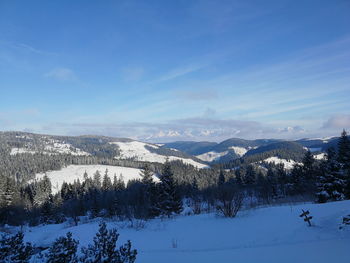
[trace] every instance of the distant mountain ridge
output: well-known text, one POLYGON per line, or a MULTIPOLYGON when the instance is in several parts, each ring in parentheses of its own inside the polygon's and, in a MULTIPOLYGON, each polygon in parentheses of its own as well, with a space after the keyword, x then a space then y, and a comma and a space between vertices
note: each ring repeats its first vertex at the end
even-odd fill
POLYGON ((224 163, 239 159, 246 160, 256 160, 264 158, 275 157, 297 161, 301 159, 306 150, 316 153, 324 153, 330 146, 337 147, 338 137, 309 139, 305 138, 291 141, 276 139, 262 139, 250 140, 238 138, 230 138, 219 143, 215 142, 201 141, 178 141, 161 144, 157 144, 142 142, 127 138, 117 138, 113 137, 92 135, 72 136, 64 136, 46 135, 22 132, 0 132, 0 146, 2 150, 7 152, 12 155, 24 153, 63 154, 68 154, 78 156, 95 156, 104 158, 131 159, 137 161, 155 162, 164 163, 166 159, 173 160, 180 160, 185 163, 194 165, 198 167, 203 167, 207 164, 224 163))

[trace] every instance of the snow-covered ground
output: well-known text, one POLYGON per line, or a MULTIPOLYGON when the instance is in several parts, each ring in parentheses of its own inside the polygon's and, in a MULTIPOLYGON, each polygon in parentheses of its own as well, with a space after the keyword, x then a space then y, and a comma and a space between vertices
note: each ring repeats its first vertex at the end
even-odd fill
MULTIPOLYGON (((156 219, 148 221, 145 228, 137 230, 125 227, 126 223, 114 222, 109 222, 107 227, 117 227, 120 234, 119 244, 123 243, 129 238, 132 242, 133 247, 139 251, 136 262, 145 263, 191 263, 198 262, 202 263, 223 262, 256 263, 293 263, 298 262, 319 263, 328 262, 348 263, 350 256, 350 225, 340 230, 339 227, 343 216, 350 214, 350 201, 343 201, 323 204, 304 204, 262 208, 240 211, 236 218, 230 219, 218 217, 214 214, 205 214, 193 216, 180 216, 175 219, 165 220, 156 219), (309 228, 299 215, 302 209, 309 210, 313 217, 312 222, 313 226, 309 228)), ((73 227, 69 227, 66 223, 55 225, 38 226, 25 229, 25 240, 30 241, 38 245, 49 245, 58 237, 69 231, 73 233, 73 237, 80 240, 80 246, 85 246, 90 243, 98 228, 98 220, 73 227)))
POLYGON ((314 155, 314 158, 317 160, 322 160, 326 158, 328 156, 324 153, 319 153, 321 154, 314 155))
POLYGON ((243 147, 231 146, 232 147, 228 147, 233 150, 237 155, 242 156, 248 151, 247 149, 243 147))
POLYGON ((269 163, 280 164, 284 164, 284 168, 288 170, 288 169, 292 169, 297 162, 296 162, 293 160, 289 160, 283 159, 276 157, 270 157, 266 159, 264 159, 264 162, 269 163))
POLYGON ((111 142, 118 146, 120 150, 120 155, 115 158, 122 159, 127 159, 132 158, 139 161, 165 163, 168 158, 169 161, 180 160, 184 163, 192 165, 198 168, 206 168, 207 165, 200 163, 188 158, 183 158, 175 156, 168 156, 162 155, 149 151, 145 146, 151 147, 157 149, 161 147, 155 144, 144 143, 137 141, 132 141, 128 142, 111 142))
MULTIPOLYGON (((228 151, 218 152, 214 151, 210 151, 196 156, 198 159, 208 162, 210 162, 215 161, 228 154, 230 152, 228 151)), ((230 148, 229 146, 229 150, 234 151, 237 155, 241 157, 242 156, 247 152, 247 149, 242 147, 231 146, 230 148)))
POLYGON ((71 145, 67 143, 56 140, 50 140, 50 144, 46 145, 44 151, 44 152, 51 153, 68 154, 80 156, 86 156, 91 154, 74 147, 71 145))
POLYGON ((227 151, 221 152, 209 151, 211 152, 204 153, 200 155, 197 155, 196 157, 201 160, 208 162, 211 162, 219 159, 223 156, 224 156, 229 152, 227 151))
POLYGON ((35 154, 37 152, 29 150, 25 148, 12 148, 10 152, 10 155, 15 155, 25 153, 35 154))
MULTIPOLYGON (((50 139, 44 147, 44 148, 41 153, 48 154, 69 154, 79 156, 86 156, 90 155, 90 154, 75 147, 74 147, 70 144, 56 140, 50 139)), ((10 154, 13 155, 24 153, 28 153, 33 154, 37 152, 35 151, 34 151, 24 147, 25 148, 12 148, 10 154)))
MULTIPOLYGON (((55 171, 51 171, 44 173, 40 173, 36 174, 36 179, 39 180, 44 177, 45 173, 51 181, 53 194, 57 193, 61 188, 63 182, 72 183, 79 178, 81 183, 84 179, 84 174, 86 170, 89 177, 93 177, 94 173, 98 170, 101 175, 101 180, 107 168, 108 174, 112 181, 113 182, 114 175, 123 179, 126 184, 130 180, 136 179, 139 180, 143 179, 140 175, 140 169, 124 167, 117 166, 103 165, 70 165, 62 169, 55 171)), ((160 181, 155 175, 154 177, 153 177, 155 181, 160 181)))

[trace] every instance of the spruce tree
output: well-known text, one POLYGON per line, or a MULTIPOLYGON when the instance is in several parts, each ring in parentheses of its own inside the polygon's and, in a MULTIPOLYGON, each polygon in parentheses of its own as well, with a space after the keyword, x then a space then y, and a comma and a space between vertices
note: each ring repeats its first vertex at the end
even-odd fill
POLYGON ((338 145, 338 160, 341 166, 341 171, 343 174, 346 181, 345 192, 345 194, 346 198, 350 198, 350 141, 347 134, 345 130, 344 129, 339 140, 338 145))
POLYGON ((61 237, 57 238, 50 248, 48 254, 46 255, 47 259, 46 263, 77 263, 78 259, 76 254, 79 242, 72 238, 72 233, 68 232, 65 237, 61 237))
POLYGON ((107 230, 106 224, 104 222, 99 225, 99 229, 95 236, 93 240, 93 245, 89 245, 88 248, 83 248, 82 251, 83 255, 81 261, 85 263, 133 263, 136 259, 137 251, 131 249, 131 242, 129 241, 118 249, 117 246, 117 242, 119 235, 116 229, 107 230))
POLYGON ((29 262, 30 259, 33 254, 34 250, 34 247, 29 243, 24 244, 23 240, 24 236, 23 232, 18 232, 18 233, 12 236, 7 236, 3 235, 0 240, 0 262, 26 263, 29 262))
POLYGON ((112 189, 112 183, 110 177, 108 175, 108 169, 106 169, 103 179, 102 184, 102 190, 104 191, 108 191, 112 189))
POLYGON ((182 201, 179 195, 177 188, 176 184, 175 186, 173 171, 172 173, 170 162, 166 162, 163 167, 161 178, 160 177, 161 182, 159 188, 160 191, 159 196, 159 207, 161 214, 163 214, 169 217, 173 213, 180 213, 182 210, 182 201))
POLYGON ((224 173, 222 169, 220 169, 220 171, 218 179, 218 186, 224 185, 225 183, 225 177, 224 173))
POLYGON ((345 130, 343 130, 343 131, 340 138, 339 137, 338 146, 338 160, 341 165, 342 165, 342 169, 346 170, 350 170, 350 141, 345 130))
POLYGON ((341 166, 337 159, 336 153, 334 149, 330 148, 327 152, 327 160, 323 162, 322 170, 318 178, 317 187, 318 185, 317 200, 318 202, 323 203, 329 200, 335 201, 338 200, 342 200, 344 197, 345 186, 346 182, 343 175, 341 171, 341 166))
POLYGON ((147 211, 147 217, 152 218, 158 216, 159 216, 160 213, 158 208, 159 206, 159 200, 158 193, 156 185, 153 180, 153 173, 150 167, 147 163, 141 171, 141 173, 143 188, 143 197, 144 201, 147 211))

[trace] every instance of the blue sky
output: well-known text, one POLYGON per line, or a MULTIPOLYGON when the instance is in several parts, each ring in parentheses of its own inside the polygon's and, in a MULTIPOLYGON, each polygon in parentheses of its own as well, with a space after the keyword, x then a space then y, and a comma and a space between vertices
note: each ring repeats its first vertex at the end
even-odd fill
POLYGON ((249 138, 293 138, 338 135, 343 128, 350 130, 350 2, 346 0, 290 1, 115 1, 30 1, 0 0, 0 130, 22 130, 42 133, 71 135, 94 134, 135 138, 153 141, 186 140, 202 140, 217 141, 232 137, 249 138))

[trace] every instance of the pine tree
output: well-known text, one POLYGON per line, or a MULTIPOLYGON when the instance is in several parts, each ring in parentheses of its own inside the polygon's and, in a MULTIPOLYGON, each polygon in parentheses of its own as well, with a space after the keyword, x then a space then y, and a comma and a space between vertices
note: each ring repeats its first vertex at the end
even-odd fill
POLYGON ((224 185, 225 183, 225 177, 224 173, 222 169, 220 169, 220 171, 218 181, 218 186, 224 185))
POLYGON ((61 237, 57 238, 50 248, 48 254, 46 255, 47 259, 47 263, 76 263, 78 262, 78 258, 76 254, 79 242, 72 238, 72 233, 68 232, 65 237, 61 237))
POLYGON ((93 180, 93 186, 97 189, 99 190, 101 187, 101 175, 99 171, 98 170, 94 173, 93 180))
POLYGON ((113 185, 114 190, 117 191, 123 190, 125 189, 125 185, 122 174, 121 173, 119 177, 118 178, 115 174, 114 176, 113 185))
POLYGON ((242 173, 240 169, 237 169, 235 172, 236 184, 240 186, 244 185, 243 184, 242 173))
POLYGON ((342 165, 342 169, 347 170, 349 170, 350 168, 350 141, 345 130, 343 130, 343 131, 340 138, 339 137, 338 148, 338 160, 341 165, 342 165))
POLYGON ((140 176, 141 174, 142 179, 142 183, 146 185, 150 185, 153 184, 153 177, 152 179, 153 173, 151 169, 149 164, 145 164, 145 165, 141 171, 140 176))
POLYGON ((103 179, 102 184, 102 190, 104 191, 108 191, 112 189, 112 183, 110 177, 108 175, 108 169, 106 169, 103 179))
POLYGON ((344 129, 339 140, 338 145, 338 160, 341 166, 341 171, 343 174, 346 181, 345 192, 345 196, 350 199, 350 141, 345 130, 344 129))
POLYGON ((131 249, 131 242, 129 241, 118 249, 117 248, 117 242, 119 235, 116 229, 107 230, 106 224, 104 222, 99 225, 99 229, 95 236, 93 240, 93 245, 89 245, 89 247, 82 249, 83 256, 81 259, 82 262, 87 263, 133 263, 136 259, 137 251, 131 249))
POLYGON ((346 182, 344 179, 343 173, 341 171, 341 166, 337 159, 336 153, 334 149, 330 148, 327 153, 327 160, 323 163, 322 168, 322 172, 321 172, 317 183, 318 187, 318 191, 316 195, 318 199, 318 202, 322 203, 330 200, 334 201, 338 200, 342 200, 344 198, 344 194, 346 182))
POLYGON ((255 183, 256 179, 256 173, 254 168, 253 165, 249 165, 247 168, 246 173, 244 179, 244 183, 249 186, 251 186, 255 183))
POLYGON ((169 218, 172 213, 180 213, 182 210, 182 201, 178 193, 176 185, 175 185, 173 172, 172 172, 170 163, 166 162, 163 167, 163 169, 161 177, 161 181, 159 189, 160 190, 159 197, 159 208, 161 212, 161 214, 167 215, 169 218))
POLYGON ((12 236, 7 236, 3 235, 0 240, 0 262, 26 263, 29 262, 30 259, 33 254, 34 251, 34 247, 29 243, 24 244, 23 240, 24 236, 23 232, 18 232, 18 233, 12 236))
POLYGON ((147 217, 152 218, 158 216, 159 216, 160 213, 158 208, 159 204, 158 205, 159 201, 158 195, 157 188, 153 180, 153 173, 150 167, 147 163, 141 171, 141 173, 143 188, 143 198, 144 204, 147 210, 147 217))

